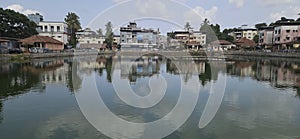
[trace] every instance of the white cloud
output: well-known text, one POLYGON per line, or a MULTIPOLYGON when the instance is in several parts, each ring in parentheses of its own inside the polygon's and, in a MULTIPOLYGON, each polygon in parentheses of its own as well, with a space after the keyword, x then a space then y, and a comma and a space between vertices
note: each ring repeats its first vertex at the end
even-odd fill
POLYGON ((167 9, 166 4, 165 4, 159 0, 137 0, 136 5, 136 7, 139 13, 140 14, 144 16, 153 17, 162 17, 167 18, 168 16, 168 11, 165 9, 167 9))
POLYGON ((282 17, 292 18, 294 19, 299 18, 299 15, 297 15, 300 11, 300 7, 297 7, 291 6, 285 10, 279 11, 280 12, 271 13, 268 19, 271 21, 276 21, 280 19, 282 17))
POLYGON ((186 21, 191 23, 194 26, 199 26, 204 20, 206 17, 209 21, 213 21, 214 20, 218 10, 218 7, 215 6, 208 10, 206 10, 203 8, 199 6, 195 7, 196 8, 189 10, 191 11, 187 11, 184 15, 186 21))
POLYGON ((262 3, 268 6, 271 6, 269 5, 273 6, 286 4, 290 4, 295 2, 295 0, 258 0, 259 3, 262 3))
POLYGON ((8 6, 4 9, 10 9, 23 14, 28 15, 28 14, 41 13, 39 11, 30 9, 24 9, 24 7, 18 4, 13 4, 8 6))
POLYGON ((238 8, 240 8, 244 6, 244 0, 229 0, 227 1, 231 4, 235 4, 238 8))

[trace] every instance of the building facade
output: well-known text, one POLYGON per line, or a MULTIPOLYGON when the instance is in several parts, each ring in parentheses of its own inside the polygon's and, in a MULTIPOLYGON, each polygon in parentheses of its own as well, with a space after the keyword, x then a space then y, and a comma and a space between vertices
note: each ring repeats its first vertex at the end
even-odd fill
POLYGON ((120 30, 120 43, 123 50, 126 49, 138 50, 143 49, 151 49, 157 46, 157 38, 159 33, 158 29, 157 31, 152 29, 143 29, 137 26, 138 25, 134 22, 130 22, 128 26, 126 27, 121 27, 120 30))
POLYGON ((66 23, 64 22, 45 21, 44 21, 41 22, 40 23, 39 21, 37 30, 40 36, 45 36, 51 37, 66 44, 68 43, 68 27, 66 23))
POLYGON ((37 25, 38 23, 43 21, 43 16, 41 14, 37 13, 33 14, 28 14, 28 16, 27 16, 29 20, 35 22, 37 25))
POLYGON ((287 23, 280 25, 274 27, 274 31, 273 36, 274 36, 273 41, 275 46, 286 48, 290 48, 294 46, 299 39, 300 37, 300 23, 298 22, 287 23))
POLYGON ((268 27, 261 29, 259 32, 259 40, 258 42, 260 46, 264 46, 266 48, 272 47, 273 43, 273 35, 274 27, 268 27))
POLYGON ((248 39, 253 40, 256 35, 258 35, 258 31, 255 29, 239 29, 239 30, 229 33, 228 35, 232 36, 235 40, 239 40, 243 38, 247 38, 248 39))

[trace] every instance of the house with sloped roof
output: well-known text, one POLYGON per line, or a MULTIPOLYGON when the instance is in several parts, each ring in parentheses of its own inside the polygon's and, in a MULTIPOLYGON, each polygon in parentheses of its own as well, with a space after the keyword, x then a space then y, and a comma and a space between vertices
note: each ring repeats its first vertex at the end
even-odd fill
POLYGON ((231 49, 236 47, 236 45, 228 41, 224 40, 217 40, 212 42, 208 45, 212 48, 213 51, 222 51, 231 49))
POLYGON ((55 51, 59 51, 64 49, 64 45, 63 42, 57 40, 47 36, 43 36, 35 35, 21 40, 18 42, 20 42, 22 47, 26 49, 30 48, 31 47, 45 48, 51 50, 55 51))
POLYGON ((246 38, 242 38, 236 41, 235 40, 235 44, 238 46, 236 47, 245 48, 254 48, 257 44, 252 40, 246 38))

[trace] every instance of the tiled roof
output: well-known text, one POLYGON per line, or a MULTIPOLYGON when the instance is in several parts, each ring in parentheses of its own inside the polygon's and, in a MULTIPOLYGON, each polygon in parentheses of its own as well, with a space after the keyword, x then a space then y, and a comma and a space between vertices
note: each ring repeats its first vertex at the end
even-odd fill
POLYGON ((58 44, 62 44, 64 43, 57 40, 47 36, 43 36, 35 35, 21 40, 18 42, 24 43, 22 44, 27 44, 42 43, 47 43, 58 44))
POLYGON ((250 40, 246 38, 241 38, 240 40, 236 41, 236 44, 242 47, 251 47, 256 46, 256 43, 252 40, 250 40))
POLYGON ((232 43, 225 40, 217 40, 210 43, 213 44, 217 44, 224 45, 228 45, 232 44, 232 43))

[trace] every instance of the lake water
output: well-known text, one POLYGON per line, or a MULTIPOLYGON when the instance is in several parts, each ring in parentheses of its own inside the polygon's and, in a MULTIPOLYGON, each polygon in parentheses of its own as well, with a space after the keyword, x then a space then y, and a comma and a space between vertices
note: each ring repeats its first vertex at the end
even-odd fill
MULTIPOLYGON (((139 123, 145 123, 159 120, 169 113, 177 104, 183 84, 192 81, 199 85, 199 92, 195 107, 187 120, 174 132, 165 138, 170 139, 289 139, 300 139, 300 60, 288 59, 247 58, 236 60, 226 61, 226 65, 217 61, 207 61, 197 60, 193 63, 189 60, 171 60, 164 57, 142 57, 132 62, 133 66, 127 67, 126 60, 115 62, 121 57, 111 56, 86 57, 77 59, 71 58, 37 59, 29 62, 1 63, 0 70, 0 139, 35 139, 42 139, 46 138, 57 139, 68 138, 72 139, 81 138, 85 139, 110 138, 103 133, 99 132, 80 109, 85 107, 78 103, 87 96, 89 91, 89 83, 86 79, 92 79, 104 103, 111 112, 124 120, 139 123), (150 80, 162 77, 167 86, 164 96, 157 105, 147 108, 138 108, 127 105, 116 93, 114 83, 118 82, 117 77, 127 82, 138 96, 148 96, 151 89, 148 84, 150 80), (221 105, 213 119, 203 128, 198 127, 199 121, 204 110, 210 94, 211 87, 220 80, 221 75, 226 78, 222 84, 226 86, 221 105), (124 67, 130 69, 128 72, 123 71, 124 67)), ((108 121, 97 126, 114 128, 122 133, 125 128, 114 124, 114 122, 108 121)), ((100 110, 97 105, 93 105, 90 109, 100 110)), ((146 134, 147 130, 142 128, 141 134, 146 134)), ((100 118, 100 114, 93 117, 100 118)), ((183 116, 186 111, 182 110, 183 116)), ((131 133, 126 134, 129 138, 131 133)), ((191 93, 187 91, 181 93, 191 93)), ((87 102, 94 99, 90 98, 87 102)))

